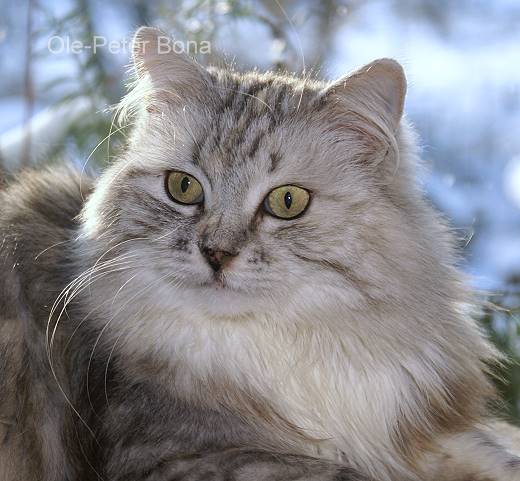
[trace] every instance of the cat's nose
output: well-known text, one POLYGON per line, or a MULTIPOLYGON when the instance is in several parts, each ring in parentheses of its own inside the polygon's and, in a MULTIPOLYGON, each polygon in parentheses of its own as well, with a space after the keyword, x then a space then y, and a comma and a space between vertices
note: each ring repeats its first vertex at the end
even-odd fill
POLYGON ((204 246, 200 247, 201 252, 206 259, 208 263, 215 272, 225 268, 237 254, 222 250, 215 250, 211 248, 204 246))

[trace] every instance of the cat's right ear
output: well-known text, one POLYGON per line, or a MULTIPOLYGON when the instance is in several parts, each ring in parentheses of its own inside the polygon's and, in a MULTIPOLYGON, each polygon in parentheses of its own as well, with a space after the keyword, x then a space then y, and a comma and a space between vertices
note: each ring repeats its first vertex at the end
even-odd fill
POLYGON ((368 112, 382 121, 391 132, 396 132, 402 116, 406 91, 406 79, 402 66, 393 59, 383 58, 374 61, 348 74, 325 89, 324 94, 346 112, 368 112))
POLYGON ((154 90, 164 92, 180 99, 197 96, 207 88, 209 83, 209 75, 205 68, 185 53, 181 51, 180 44, 176 43, 166 34, 158 29, 150 27, 141 27, 135 33, 132 44, 132 52, 135 71, 140 79, 148 77, 154 90))

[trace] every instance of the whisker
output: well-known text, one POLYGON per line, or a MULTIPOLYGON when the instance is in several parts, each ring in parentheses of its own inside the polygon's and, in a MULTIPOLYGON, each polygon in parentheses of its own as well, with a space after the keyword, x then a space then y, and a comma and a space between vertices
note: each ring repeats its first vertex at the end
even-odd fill
POLYGON ((290 26, 296 37, 297 42, 299 51, 300 51, 302 64, 302 73, 305 74, 306 70, 306 66, 304 52, 300 36, 293 21, 288 15, 286 11, 278 0, 275 0, 275 2, 284 16, 287 20, 290 26))
MULTIPOLYGON (((89 268, 70 283, 62 291, 53 305, 47 324, 46 333, 46 347, 49 365, 52 375, 58 387, 66 402, 94 439, 96 443, 98 443, 95 434, 76 408, 75 407, 67 394, 58 378, 54 365, 52 354, 52 350, 54 338, 59 321, 65 309, 62 309, 54 327, 51 340, 49 340, 50 323, 58 305, 62 299, 66 299, 67 305, 70 301, 67 297, 71 288, 77 284, 84 281, 85 275, 89 272, 91 268, 89 268)), ((101 270, 102 266, 99 267, 101 270)))
MULTIPOLYGON (((55 312, 59 304, 62 300, 66 299, 69 294, 70 290, 74 288, 79 284, 81 284, 90 273, 92 273, 93 268, 92 266, 79 275, 64 288, 58 296, 53 305, 50 312, 47 324, 46 334, 46 338, 49 338, 48 334, 49 334, 50 323, 55 312)), ((112 264, 118 262, 122 259, 129 257, 128 255, 122 255, 104 263, 98 267, 98 271, 99 270, 112 264)), ((58 318, 63 314, 63 309, 62 309, 58 318)), ((66 307, 67 302, 66 302, 64 307, 66 307)))
MULTIPOLYGON (((94 412, 94 407, 90 396, 89 385, 89 379, 90 369, 94 355, 96 349, 103 334, 114 320, 119 313, 134 299, 154 286, 158 283, 162 281, 167 277, 171 275, 170 273, 156 279, 148 285, 146 286, 124 302, 105 324, 97 337, 92 349, 87 367, 86 382, 87 398, 88 396, 89 403, 94 412)), ((106 396, 108 394, 105 392, 106 396)))
POLYGON ((51 245, 44 249, 35 256, 33 260, 35 261, 39 259, 38 258, 46 252, 53 248, 70 242, 73 242, 78 239, 74 238, 73 239, 69 239, 62 241, 56 243, 51 245))
POLYGON ((135 237, 137 238, 126 239, 112 246, 103 253, 95 262, 92 269, 96 269, 96 267, 101 260, 109 253, 113 250, 120 246, 129 242, 140 240, 147 240, 147 238, 143 237, 135 237))
POLYGON ((116 130, 112 131, 114 123, 114 117, 113 117, 110 128, 109 133, 100 141, 98 143, 93 149, 83 164, 80 172, 79 185, 80 194, 83 202, 86 200, 83 195, 82 182, 83 176, 85 172, 88 163, 94 154, 101 145, 108 139, 108 142, 110 142, 110 138, 117 133, 131 125, 132 125, 136 122, 129 123, 125 125, 121 126, 116 130))

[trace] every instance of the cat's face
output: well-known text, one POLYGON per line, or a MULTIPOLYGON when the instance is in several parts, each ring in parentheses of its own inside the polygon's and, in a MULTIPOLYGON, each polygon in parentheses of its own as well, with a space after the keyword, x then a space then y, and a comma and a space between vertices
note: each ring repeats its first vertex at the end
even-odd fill
MULTIPOLYGON (((162 90, 143 111, 127 154, 106 173, 86 211, 87 226, 91 235, 107 241, 112 250, 108 257, 119 255, 137 255, 139 279, 151 286, 146 296, 160 295, 162 305, 176 307, 179 302, 215 316, 235 316, 261 311, 266 313, 287 305, 304 310, 306 303, 320 303, 320 296, 340 290, 355 307, 370 293, 358 291, 360 283, 366 282, 364 271, 370 268, 372 251, 389 239, 380 218, 393 220, 395 208, 389 204, 382 193, 383 176, 376 165, 384 161, 391 145, 377 137, 377 126, 370 125, 370 119, 351 112, 333 88, 326 89, 324 84, 271 75, 242 75, 221 71, 200 71, 196 65, 175 65, 191 77, 188 87, 164 78, 169 92, 162 90)), ((396 65, 382 64, 378 76, 397 76, 396 65)), ((367 75, 364 82, 380 96, 377 85, 367 75)), ((153 64, 162 72, 169 65, 153 64)), ((384 114, 373 116, 383 125, 384 114)), ((399 120, 401 104, 395 118, 399 120)))

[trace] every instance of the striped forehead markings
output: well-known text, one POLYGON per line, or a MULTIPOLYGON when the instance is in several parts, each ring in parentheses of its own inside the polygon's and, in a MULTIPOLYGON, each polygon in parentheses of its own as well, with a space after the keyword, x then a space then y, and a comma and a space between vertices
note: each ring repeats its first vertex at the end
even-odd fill
MULTIPOLYGON (((220 101, 214 110, 214 116, 211 120, 209 130, 203 133, 198 141, 200 149, 194 145, 192 159, 195 164, 200 166, 201 156, 217 156, 227 163, 243 162, 255 156, 262 145, 263 138, 272 134, 283 119, 291 111, 291 98, 295 95, 299 98, 298 90, 282 80, 271 78, 255 80, 247 78, 241 81, 234 76, 230 75, 215 82, 215 89, 218 94, 220 101), (258 132, 253 131, 258 128, 258 132)), ((306 96, 304 104, 313 110, 320 110, 320 96, 316 90, 302 86, 301 96, 306 96)), ((280 162, 280 152, 268 153, 270 161, 269 172, 274 171, 280 162)))

